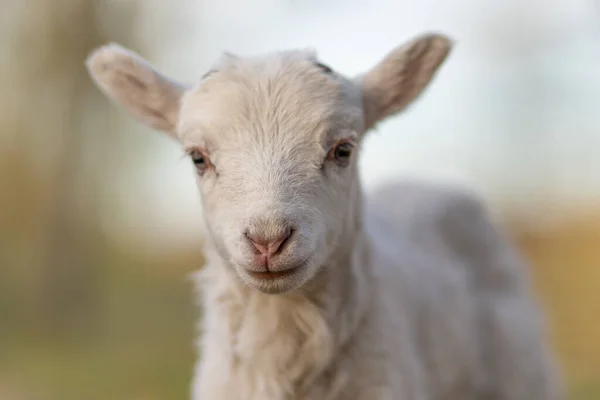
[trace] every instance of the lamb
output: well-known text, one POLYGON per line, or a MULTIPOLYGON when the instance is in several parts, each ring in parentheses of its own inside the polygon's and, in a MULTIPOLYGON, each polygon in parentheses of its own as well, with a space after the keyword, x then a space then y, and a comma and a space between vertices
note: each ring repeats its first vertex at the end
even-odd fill
POLYGON ((358 174, 358 156, 363 138, 377 123, 404 110, 424 91, 449 53, 453 42, 442 34, 432 33, 419 36, 394 50, 363 75, 349 79, 318 60, 314 50, 288 50, 247 58, 225 52, 197 85, 183 85, 164 76, 136 54, 113 43, 97 49, 87 60, 88 69, 99 88, 140 122, 164 132, 181 143, 193 163, 202 200, 207 239, 205 246, 206 266, 194 276, 204 314, 198 346, 200 355, 196 368, 191 397, 195 400, 349 400, 556 400, 564 398, 558 369, 546 338, 544 318, 530 291, 525 263, 478 196, 465 189, 419 181, 388 184, 364 198, 358 174))

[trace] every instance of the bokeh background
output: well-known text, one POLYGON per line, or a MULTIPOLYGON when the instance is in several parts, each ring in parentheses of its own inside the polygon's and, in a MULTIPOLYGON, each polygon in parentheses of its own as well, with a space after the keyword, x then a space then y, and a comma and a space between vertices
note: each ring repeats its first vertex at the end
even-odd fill
POLYGON ((407 176, 459 181, 480 190, 505 222, 520 248, 530 258, 536 293, 546 311, 552 339, 573 400, 600 400, 600 2, 593 0, 455 0, 442 2, 433 0, 0 0, 0 400, 154 400, 187 398, 192 368, 194 311, 189 273, 202 265, 200 207, 190 166, 175 142, 137 124, 99 94, 84 69, 84 59, 94 47, 112 40, 132 48, 165 72, 186 82, 198 79, 223 50, 245 55, 292 47, 316 47, 323 61, 342 73, 355 74, 365 70, 396 45, 421 32, 431 30, 446 32, 456 40, 455 50, 426 94, 402 116, 386 122, 369 138, 362 159, 362 173, 367 189, 385 180, 407 176))

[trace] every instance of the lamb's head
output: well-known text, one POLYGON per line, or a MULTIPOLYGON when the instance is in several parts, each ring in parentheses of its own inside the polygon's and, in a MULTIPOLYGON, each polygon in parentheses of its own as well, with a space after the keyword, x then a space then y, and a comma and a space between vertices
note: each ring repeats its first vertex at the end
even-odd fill
POLYGON ((449 52, 451 42, 442 35, 424 35, 394 50, 372 69, 360 77, 346 78, 319 62, 313 51, 287 51, 254 58, 242 58, 226 53, 196 85, 187 87, 164 77, 138 56, 116 45, 103 46, 88 59, 88 67, 98 86, 110 97, 143 123, 167 133, 182 143, 194 165, 203 203, 203 209, 210 239, 218 252, 244 283, 264 292, 279 293, 297 289, 312 278, 342 246, 347 246, 360 223, 360 187, 357 170, 357 154, 365 132, 379 121, 402 110, 421 93, 449 52))

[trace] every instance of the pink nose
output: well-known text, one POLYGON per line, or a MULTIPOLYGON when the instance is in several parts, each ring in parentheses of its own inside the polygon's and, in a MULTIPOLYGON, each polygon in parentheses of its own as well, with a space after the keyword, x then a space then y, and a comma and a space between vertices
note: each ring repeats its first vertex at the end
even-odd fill
POLYGON ((292 229, 287 229, 284 233, 276 237, 270 238, 263 237, 258 235, 253 235, 249 233, 246 234, 247 238, 253 246, 256 254, 261 256, 267 259, 276 255, 282 250, 283 246, 292 233, 292 229))

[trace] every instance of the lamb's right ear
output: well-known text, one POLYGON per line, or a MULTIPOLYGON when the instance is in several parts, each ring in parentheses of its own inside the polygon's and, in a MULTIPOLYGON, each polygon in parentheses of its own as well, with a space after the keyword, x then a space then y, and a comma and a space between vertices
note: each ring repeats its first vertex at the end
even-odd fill
POLYGON ((367 130, 382 120, 403 110, 418 97, 432 80, 440 66, 446 58, 452 46, 452 41, 444 35, 438 34, 424 34, 392 51, 370 70, 357 79, 363 93, 363 103, 365 115, 365 126, 367 130))
POLYGON ((94 51, 86 61, 87 68, 98 87, 111 99, 124 108, 135 118, 146 125, 158 130, 164 131, 172 137, 177 138, 176 131, 179 115, 180 101, 185 90, 184 86, 171 80, 157 71, 153 69, 151 65, 138 55, 116 44, 108 44, 94 51))

